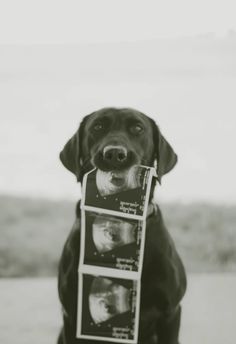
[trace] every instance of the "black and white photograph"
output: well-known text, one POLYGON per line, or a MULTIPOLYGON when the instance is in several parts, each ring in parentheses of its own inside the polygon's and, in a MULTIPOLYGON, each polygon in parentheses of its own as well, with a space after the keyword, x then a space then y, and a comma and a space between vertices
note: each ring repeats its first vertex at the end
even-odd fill
POLYGON ((118 217, 102 213, 98 213, 87 211, 82 214, 82 228, 81 245, 84 246, 84 257, 81 257, 82 264, 87 265, 128 271, 141 272, 145 235, 145 222, 139 220, 129 219, 122 217, 118 217))
POLYGON ((236 0, 121 0, 117 1, 105 0, 1 0, 0 8, 0 344, 144 344, 236 344, 235 312, 236 306, 236 160, 236 0))
POLYGON ((134 343, 137 338, 139 310, 139 298, 137 281, 107 277, 108 276, 98 276, 86 274, 80 274, 79 276, 81 297, 78 296, 77 337, 81 338, 94 339, 124 343, 134 343))
MULTIPOLYGON (((153 171, 150 167, 142 166, 134 166, 129 169, 119 171, 105 171, 98 169, 96 169, 90 172, 84 177, 83 184, 83 189, 84 199, 82 205, 88 209, 88 207, 93 208, 99 208, 114 212, 115 213, 122 213, 138 217, 142 217, 146 214, 151 185, 153 176, 155 175, 153 171)), ((109 150, 104 153, 109 154, 109 150)))

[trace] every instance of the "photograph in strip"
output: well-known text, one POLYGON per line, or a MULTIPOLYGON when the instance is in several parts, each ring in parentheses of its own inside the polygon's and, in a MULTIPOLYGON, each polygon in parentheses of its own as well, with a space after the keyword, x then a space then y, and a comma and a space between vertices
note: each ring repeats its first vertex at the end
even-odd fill
POLYGON ((138 322, 138 315, 139 303, 137 306, 137 302, 140 302, 138 292, 138 282, 134 280, 122 279, 115 278, 104 276, 97 276, 89 274, 84 274, 80 273, 79 277, 82 288, 78 304, 78 323, 79 333, 77 333, 77 337, 89 337, 95 339, 99 339, 106 338, 107 340, 112 339, 121 342, 124 340, 133 341, 137 338, 138 322))
POLYGON ((100 266, 106 268, 118 269, 137 272, 141 270, 142 264, 143 249, 145 237, 145 222, 140 220, 123 218, 112 215, 96 213, 97 212, 84 211, 83 214, 84 218, 82 223, 83 239, 84 254, 83 265, 100 266))
POLYGON ((152 173, 152 169, 142 166, 135 166, 125 171, 104 171, 96 169, 87 174, 87 178, 85 180, 86 185, 83 185, 84 191, 84 205, 86 206, 100 208, 133 215, 143 216, 146 200, 150 196, 147 195, 149 183, 151 183, 152 173))

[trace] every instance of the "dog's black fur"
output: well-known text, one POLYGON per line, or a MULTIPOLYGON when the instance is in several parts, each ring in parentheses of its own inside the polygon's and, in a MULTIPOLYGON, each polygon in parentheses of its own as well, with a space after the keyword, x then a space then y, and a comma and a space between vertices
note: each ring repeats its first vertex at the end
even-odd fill
MULTIPOLYGON (((145 115, 133 109, 123 109, 107 108, 95 112, 85 117, 75 135, 69 140, 60 154, 60 158, 64 166, 76 175, 78 182, 82 181, 83 175, 95 166, 104 170, 124 170, 135 164, 139 164, 151 166, 156 166, 159 183, 164 174, 170 171, 176 165, 177 157, 172 148, 162 135, 154 121, 145 115), (115 157, 107 160, 102 152, 107 145, 123 145, 127 150, 127 157, 121 161, 115 157)), ((141 299, 139 333, 139 344, 178 344, 178 339, 181 315, 180 302, 186 290, 186 277, 183 265, 172 240, 163 222, 161 212, 157 206, 157 211, 147 218, 147 227, 141 283, 141 299)), ((76 220, 64 247, 59 266, 59 272, 58 287, 60 300, 62 304, 64 324, 58 339, 58 344, 94 344, 98 341, 76 338, 78 270, 80 241, 80 202, 76 209, 76 220)), ((150 201, 152 200, 155 184, 154 180, 150 197, 150 201)))

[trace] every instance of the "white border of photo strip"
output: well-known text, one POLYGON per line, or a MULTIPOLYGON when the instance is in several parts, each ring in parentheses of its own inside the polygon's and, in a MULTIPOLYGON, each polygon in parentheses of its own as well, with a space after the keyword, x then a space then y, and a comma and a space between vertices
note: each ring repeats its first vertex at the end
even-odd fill
MULTIPOLYGON (((77 322, 77 329, 76 336, 77 338, 97 340, 100 341, 105 341, 119 343, 125 343, 136 344, 138 341, 139 320, 140 308, 140 300, 141 286, 141 282, 142 281, 134 279, 137 283, 137 291, 136 300, 135 315, 134 320, 135 318, 134 331, 134 339, 126 339, 110 337, 106 337, 91 335, 86 335, 82 334, 82 315, 83 293, 83 275, 86 274, 96 276, 108 277, 114 278, 118 278, 118 276, 109 276, 107 273, 105 276, 97 273, 93 273, 85 272, 87 273, 79 272, 78 271, 78 276, 79 280, 78 287, 81 292, 79 293, 78 294, 78 299, 77 322)), ((127 278, 123 276, 123 280, 124 279, 134 280, 131 278, 127 278)))
POLYGON ((150 174, 148 178, 148 182, 146 192, 146 197, 143 211, 143 215, 137 215, 129 214, 124 212, 111 210, 104 208, 95 207, 86 205, 85 202, 86 191, 87 181, 88 175, 97 169, 95 168, 84 175, 83 180, 82 187, 82 191, 81 208, 89 211, 105 213, 111 215, 128 218, 132 219, 143 220, 146 218, 146 213, 147 213, 149 197, 151 188, 152 178, 156 176, 156 172, 154 168, 141 165, 139 166, 149 170, 150 174))
POLYGON ((85 205, 85 200, 87 181, 87 176, 97 168, 95 168, 84 175, 82 189, 81 212, 81 230, 80 253, 78 272, 79 281, 78 286, 79 293, 78 293, 77 316, 77 329, 76 336, 77 338, 90 339, 101 341, 106 341, 120 343, 129 343, 133 344, 137 343, 138 339, 139 318, 140 308, 141 277, 143 263, 144 249, 145 243, 146 221, 147 212, 152 180, 153 177, 156 177, 156 172, 154 168, 140 165, 142 167, 150 170, 146 192, 145 204, 144 205, 143 215, 138 215, 128 214, 124 212, 115 211, 103 208, 94 207, 85 205), (122 279, 132 280, 137 282, 137 290, 136 303, 135 316, 134 335, 134 339, 126 339, 110 337, 105 337, 89 335, 84 335, 81 333, 82 325, 82 311, 83 289, 83 276, 84 274, 122 279), (84 264, 85 252, 85 211, 91 212, 123 218, 136 220, 142 222, 142 234, 140 247, 139 264, 138 271, 131 271, 115 268, 108 268, 100 266, 95 266, 84 264))
MULTIPOLYGON (((146 220, 135 220, 142 223, 142 233, 140 246, 140 250, 138 266, 138 271, 128 271, 123 269, 115 268, 110 268, 99 266, 95 266, 89 265, 84 263, 85 255, 85 236, 86 226, 85 222, 86 217, 85 212, 89 210, 82 209, 81 212, 81 233, 80 248, 80 252, 79 271, 84 273, 88 272, 89 273, 98 272, 101 274, 109 274, 110 277, 125 278, 124 276, 127 275, 127 278, 134 279, 140 279, 141 277, 143 263, 144 249, 145 244, 146 224, 146 220)), ((107 215, 103 210, 101 213, 107 215)), ((101 212, 99 208, 99 212, 95 212, 98 214, 101 212)), ((123 217, 125 220, 124 216, 123 217)))

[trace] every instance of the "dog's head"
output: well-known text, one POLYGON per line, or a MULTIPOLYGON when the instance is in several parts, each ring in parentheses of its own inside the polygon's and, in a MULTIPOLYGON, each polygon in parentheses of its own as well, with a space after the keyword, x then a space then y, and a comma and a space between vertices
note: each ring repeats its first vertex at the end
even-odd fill
POLYGON ((102 171, 111 173, 114 184, 122 183, 122 176, 134 165, 156 166, 159 183, 163 175, 170 171, 175 165, 177 161, 177 156, 170 145, 162 135, 158 127, 152 119, 137 110, 126 108, 121 109, 111 108, 105 108, 86 116, 81 123, 79 128, 72 138, 68 141, 60 154, 60 158, 64 166, 76 175, 77 180, 81 182, 84 174, 95 167, 102 171))

